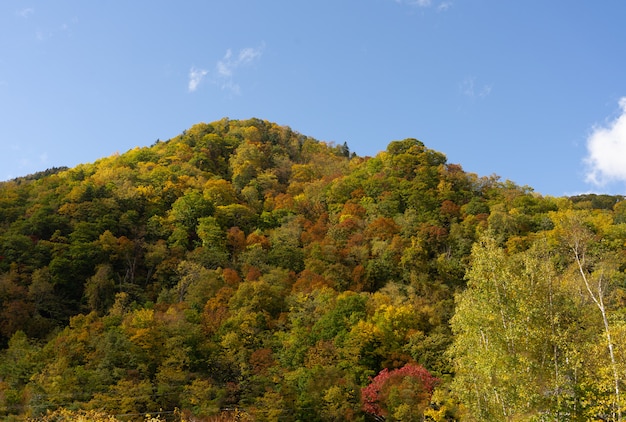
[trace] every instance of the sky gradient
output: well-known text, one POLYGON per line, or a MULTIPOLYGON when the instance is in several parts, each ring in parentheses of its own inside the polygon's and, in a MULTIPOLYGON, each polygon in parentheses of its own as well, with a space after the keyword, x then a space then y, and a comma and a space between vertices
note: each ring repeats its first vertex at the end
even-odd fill
POLYGON ((59 166, 73 166, 175 136, 196 123, 256 117, 274 122, 323 141, 344 143, 359 155, 377 155, 390 141, 413 137, 447 156, 449 161, 481 176, 497 175, 546 195, 558 196, 592 192, 626 194, 626 24, 625 0, 582 1, 426 0, 322 0, 315 1, 187 0, 178 2, 155 0, 92 2, 73 0, 4 0, 0 7, 0 181, 59 166))

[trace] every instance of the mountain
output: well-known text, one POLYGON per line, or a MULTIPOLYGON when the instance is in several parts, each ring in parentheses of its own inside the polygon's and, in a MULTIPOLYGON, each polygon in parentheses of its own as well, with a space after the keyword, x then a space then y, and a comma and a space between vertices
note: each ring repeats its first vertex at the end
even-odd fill
POLYGON ((365 417, 385 417, 390 420, 455 420, 478 415, 495 420, 514 415, 573 415, 580 418, 619 415, 624 344, 626 203, 623 197, 589 195, 571 198, 544 197, 514 183, 468 173, 416 139, 393 141, 376 157, 358 157, 345 145, 327 144, 265 120, 223 120, 195 125, 175 138, 68 169, 60 168, 0 184, 0 414, 44 419, 46 412, 97 412, 134 417, 161 410, 164 416, 207 418, 235 409, 252 420, 361 420, 365 417), (594 352, 595 360, 583 363, 581 351, 594 352), (471 379, 482 379, 480 386, 471 387, 471 379), (534 384, 533 395, 521 390, 534 384))

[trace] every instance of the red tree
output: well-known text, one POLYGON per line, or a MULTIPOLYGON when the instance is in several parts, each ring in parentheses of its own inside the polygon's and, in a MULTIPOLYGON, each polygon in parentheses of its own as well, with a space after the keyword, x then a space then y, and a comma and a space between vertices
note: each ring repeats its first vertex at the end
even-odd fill
POLYGON ((387 416, 392 409, 401 403, 405 403, 422 411, 429 403, 433 390, 440 380, 429 373, 423 366, 415 364, 408 364, 400 368, 389 371, 386 367, 377 376, 371 379, 371 383, 362 389, 363 410, 368 413, 380 416, 387 416))

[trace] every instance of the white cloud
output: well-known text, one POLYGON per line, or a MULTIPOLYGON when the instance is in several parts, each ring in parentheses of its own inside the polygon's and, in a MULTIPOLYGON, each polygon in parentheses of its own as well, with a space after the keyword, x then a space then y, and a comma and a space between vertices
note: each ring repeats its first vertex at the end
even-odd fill
POLYGON ((30 7, 29 8, 25 8, 20 10, 16 12, 16 15, 21 17, 23 18, 27 18, 34 13, 35 9, 30 7))
POLYGON ((224 77, 228 77, 232 76, 232 69, 233 67, 231 57, 232 59, 232 50, 228 49, 223 59, 218 61, 216 67, 218 74, 224 77))
MULTIPOLYGON (((433 0, 395 0, 395 2, 402 5, 415 6, 423 8, 427 8, 433 6, 433 0)), ((448 10, 452 5, 451 1, 446 0, 439 3, 436 9, 441 12, 448 10)))
POLYGON ((626 182, 626 97, 622 97, 619 101, 619 105, 621 109, 620 115, 605 126, 594 127, 592 132, 587 139, 587 146, 588 154, 584 161, 587 167, 586 181, 594 184, 598 186, 602 186, 609 182, 618 181, 626 182))
POLYGON ((243 64, 247 64, 253 61, 257 58, 261 56, 262 52, 262 46, 256 49, 252 48, 245 48, 240 51, 238 58, 238 63, 243 64))
MULTIPOLYGON (((237 95, 241 92, 240 86, 235 81, 235 73, 240 68, 250 65, 261 57, 264 49, 264 43, 257 48, 244 48, 240 50, 235 54, 231 49, 227 49, 223 57, 217 61, 211 82, 219 86, 221 89, 237 95)), ((188 91, 192 92, 196 91, 203 80, 208 74, 208 70, 200 68, 192 67, 189 72, 188 91)))
POLYGON ((240 94, 240 88, 238 84, 234 82, 234 73, 240 67, 249 65, 260 58, 264 48, 264 43, 259 48, 244 48, 239 51, 237 55, 233 55, 232 50, 228 49, 222 59, 217 62, 216 67, 217 74, 219 78, 218 83, 223 90, 227 90, 234 94, 240 94))
POLYGON ((207 70, 192 67, 189 73, 188 92, 192 92, 196 91, 200 83, 204 77, 208 74, 207 70))
POLYGON ((480 98, 484 98, 490 95, 493 87, 492 85, 483 85, 479 92, 478 91, 478 95, 480 98))
POLYGON ((467 77, 461 82, 460 86, 460 90, 462 94, 468 97, 473 98, 484 98, 490 95, 492 90, 492 85, 485 84, 477 86, 476 83, 476 79, 473 77, 467 77))
POLYGON ((428 7, 432 4, 432 0, 395 0, 396 3, 416 6, 423 7, 428 7))
POLYGON ((445 1, 441 3, 437 8, 438 11, 442 12, 446 11, 452 7, 452 2, 448 1, 445 1))

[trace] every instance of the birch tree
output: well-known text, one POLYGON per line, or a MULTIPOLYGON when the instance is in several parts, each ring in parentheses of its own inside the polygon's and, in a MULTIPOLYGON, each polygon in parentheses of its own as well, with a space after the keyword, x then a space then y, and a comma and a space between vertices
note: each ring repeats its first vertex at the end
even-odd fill
POLYGON ((543 415, 552 420, 576 420, 573 402, 574 381, 571 375, 576 360, 570 361, 571 326, 577 326, 579 316, 556 274, 551 258, 544 244, 538 244, 526 251, 511 255, 498 246, 494 237, 487 235, 473 247, 471 265, 467 273, 467 289, 457 297, 457 308, 451 323, 455 336, 450 352, 456 374, 451 388, 467 406, 469 420, 529 420, 543 415))
POLYGON ((610 310, 607 302, 613 281, 619 277, 619 262, 614 250, 604 245, 602 233, 602 214, 592 215, 591 213, 568 211, 557 215, 558 226, 556 230, 563 243, 567 248, 574 263, 574 270, 578 275, 584 290, 601 315, 605 342, 612 376, 613 392, 614 397, 607 412, 599 410, 600 415, 595 415, 606 419, 604 413, 610 414, 610 420, 621 421, 623 404, 621 397, 621 390, 622 376, 616 356, 616 346, 612 333, 610 310))

